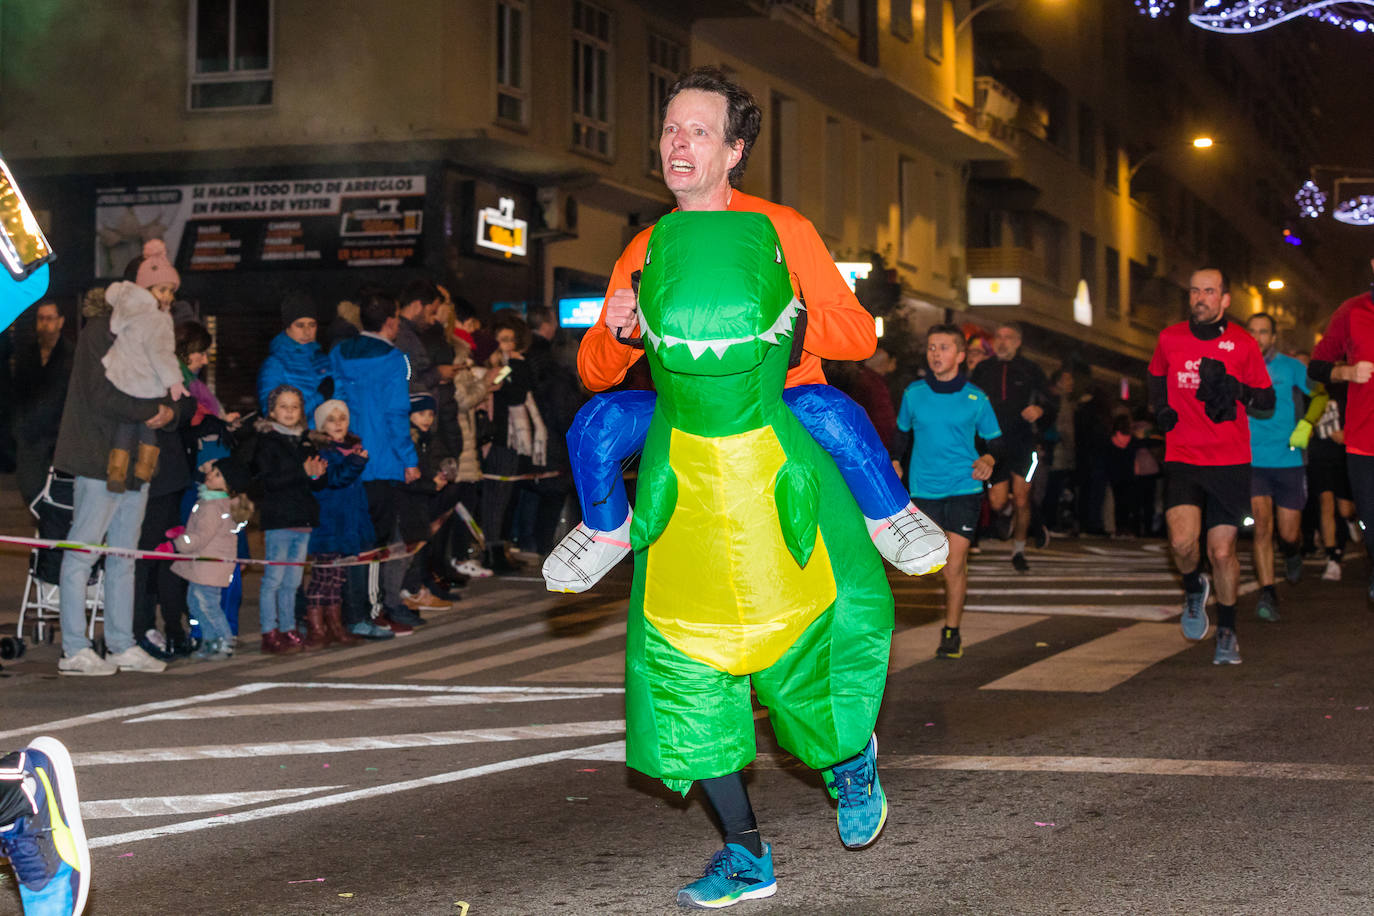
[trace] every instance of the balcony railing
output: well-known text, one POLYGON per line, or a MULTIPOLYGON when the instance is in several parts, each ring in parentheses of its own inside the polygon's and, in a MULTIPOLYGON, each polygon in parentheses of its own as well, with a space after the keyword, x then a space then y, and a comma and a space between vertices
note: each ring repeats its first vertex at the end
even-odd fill
POLYGON ((1036 252, 1025 248, 1007 246, 994 248, 967 248, 968 275, 978 277, 1003 276, 1018 276, 1047 281, 1044 259, 1036 252))

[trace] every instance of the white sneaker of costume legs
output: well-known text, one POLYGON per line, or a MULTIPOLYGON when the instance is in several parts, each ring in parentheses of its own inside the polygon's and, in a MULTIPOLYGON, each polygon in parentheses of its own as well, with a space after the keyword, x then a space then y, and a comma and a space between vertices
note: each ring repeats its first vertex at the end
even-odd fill
POLYGON ((622 525, 613 531, 599 531, 580 523, 562 539, 544 563, 542 570, 548 591, 579 593, 591 588, 614 566, 630 552, 629 530, 633 516, 632 510, 622 525))
POLYGON ((908 575, 923 575, 938 570, 944 566, 948 557, 948 543, 945 533, 912 503, 908 503, 901 512, 881 520, 864 517, 870 534, 882 557, 900 571, 908 575))

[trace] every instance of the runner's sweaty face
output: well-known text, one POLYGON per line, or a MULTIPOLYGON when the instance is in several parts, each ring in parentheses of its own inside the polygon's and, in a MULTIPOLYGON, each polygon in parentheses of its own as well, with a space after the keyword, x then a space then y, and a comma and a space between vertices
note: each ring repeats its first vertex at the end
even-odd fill
POLYGON ((1246 330, 1255 340, 1261 350, 1266 356, 1270 354, 1276 344, 1276 335, 1273 325, 1268 316, 1256 315, 1250 317, 1246 323, 1246 330))
POLYGON ((661 164, 665 184, 674 195, 681 210, 722 209, 729 198, 729 171, 740 159, 743 149, 743 139, 728 145, 725 139, 727 104, 723 94, 688 88, 678 93, 667 107, 660 139, 661 164))
POLYGON ((1223 277, 1218 270, 1202 270, 1194 273, 1190 279, 1189 300, 1190 313, 1194 321, 1200 324, 1212 324, 1218 321, 1230 305, 1230 294, 1222 290, 1223 277))

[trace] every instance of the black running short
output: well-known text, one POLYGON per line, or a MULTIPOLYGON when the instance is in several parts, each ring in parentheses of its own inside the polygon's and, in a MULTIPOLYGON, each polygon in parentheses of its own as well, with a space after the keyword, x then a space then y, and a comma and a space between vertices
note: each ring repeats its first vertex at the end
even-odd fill
POLYGON ((1314 437, 1311 441, 1308 453, 1307 471, 1309 492, 1316 494, 1331 492, 1337 499, 1348 500, 1353 499, 1347 471, 1346 452, 1343 446, 1329 440, 1314 437))
MULTIPOLYGON (((1004 454, 997 461, 989 481, 989 486, 1010 480, 1013 474, 1024 479, 1030 479, 1030 472, 1033 462, 1037 457, 1033 444, 1012 442, 1008 443, 1004 441, 1004 454)), ((1041 473, 1038 467, 1036 473, 1041 473)))
POLYGON ((945 532, 958 535, 971 541, 978 527, 981 513, 983 493, 950 496, 942 498, 913 497, 913 500, 917 507, 945 532))
POLYGON ((1165 462, 1165 511, 1180 506, 1195 506, 1203 510, 1204 529, 1222 526, 1240 527, 1244 518, 1250 515, 1251 483, 1251 469, 1250 464, 1210 466, 1201 466, 1178 462, 1165 462))
POLYGON ((1271 499, 1275 507, 1300 512, 1305 507, 1307 496, 1305 469, 1301 466, 1281 468, 1268 468, 1251 466, 1251 497, 1266 497, 1271 499))

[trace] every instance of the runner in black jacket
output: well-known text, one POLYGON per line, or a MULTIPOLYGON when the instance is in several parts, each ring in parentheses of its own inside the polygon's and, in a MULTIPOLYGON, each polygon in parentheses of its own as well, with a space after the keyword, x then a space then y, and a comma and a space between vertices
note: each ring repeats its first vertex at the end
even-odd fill
POLYGON ((996 358, 982 361, 971 375, 971 381, 988 395, 1002 432, 1004 459, 998 461, 990 482, 988 497, 992 512, 1000 513, 1011 497, 1014 503, 1012 564, 1017 570, 1024 572, 1029 568, 1024 555, 1026 539, 1031 523, 1030 480, 1033 476, 1037 430, 1040 425, 1053 425, 1057 409, 1056 399, 1049 394, 1047 377, 1037 364, 1018 353, 1022 340, 1021 330, 1014 322, 1002 322, 993 337, 996 358))

